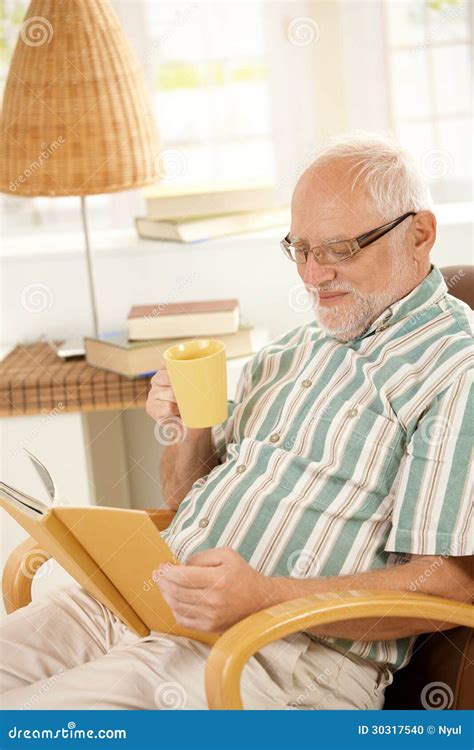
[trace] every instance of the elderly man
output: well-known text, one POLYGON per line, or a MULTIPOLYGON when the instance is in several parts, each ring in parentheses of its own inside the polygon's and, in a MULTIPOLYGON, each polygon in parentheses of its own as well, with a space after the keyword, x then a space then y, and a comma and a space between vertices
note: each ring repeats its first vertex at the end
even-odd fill
MULTIPOLYGON (((211 429, 188 429, 182 442, 165 448, 161 468, 166 502, 178 512, 164 536, 182 565, 162 569, 158 585, 180 624, 202 630, 222 631, 261 608, 312 593, 354 590, 414 590, 466 602, 472 600, 472 541, 468 473, 472 418, 467 409, 474 351, 467 307, 449 295, 439 270, 429 263, 437 229, 427 188, 406 154, 396 145, 378 137, 360 136, 332 141, 300 178, 293 195, 291 231, 281 243, 289 263, 306 285, 314 306, 315 320, 291 330, 261 349, 244 367, 227 422, 211 429)), ((36 695, 35 707, 120 708, 205 707, 204 670, 209 647, 188 639, 156 634, 141 639, 129 632, 109 611, 80 589, 66 589, 7 618, 2 630, 2 695, 5 708, 31 704, 36 695)), ((389 618, 335 624, 271 643, 248 661, 242 682, 243 701, 248 708, 380 708, 394 671, 409 662, 415 635, 431 628, 424 620, 389 618)), ((146 409, 159 424, 179 419, 179 411, 165 370, 154 376, 146 409)))

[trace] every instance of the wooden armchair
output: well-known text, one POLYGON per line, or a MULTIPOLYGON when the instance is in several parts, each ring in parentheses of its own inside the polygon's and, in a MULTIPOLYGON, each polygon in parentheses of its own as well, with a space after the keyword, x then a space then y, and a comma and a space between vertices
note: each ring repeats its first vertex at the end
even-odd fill
MULTIPOLYGON (((474 645, 472 630, 474 623, 474 607, 447 599, 412 593, 385 592, 349 592, 308 596, 260 611, 241 621, 225 632, 211 650, 206 668, 206 692, 210 709, 241 709, 240 680, 245 663, 252 655, 269 643, 296 632, 312 627, 355 618, 392 616, 426 618, 428 627, 434 622, 447 622, 463 627, 418 637, 415 647, 415 655, 408 666, 396 673, 393 684, 387 689, 384 708, 416 709, 425 707, 421 702, 422 688, 431 683, 444 683, 446 695, 453 696, 446 708, 470 709, 474 704, 472 689, 473 681, 474 645)), ((16 548, 10 556, 4 569, 2 585, 5 608, 9 613, 31 602, 32 580, 37 569, 50 558, 30 537, 16 548)), ((167 528, 174 514, 171 510, 156 511, 159 528, 167 528)))
MULTIPOLYGON (((385 709, 416 709, 427 708, 421 698, 424 687, 433 683, 442 683, 449 698, 445 707, 451 709, 474 709, 474 641, 473 637, 474 607, 445 599, 412 593, 403 594, 387 591, 356 594, 350 592, 311 596, 294 600, 256 613, 230 628, 213 647, 209 656, 206 673, 206 687, 209 709, 242 709, 240 693, 240 676, 246 661, 264 645, 290 634, 319 625, 357 618, 391 616, 427 618, 427 631, 435 621, 461 626, 444 632, 428 633, 417 638, 413 656, 408 666, 396 672, 394 681, 385 692, 385 709)), ((12 553, 5 566, 2 583, 5 607, 8 613, 31 602, 31 586, 34 573, 49 556, 31 539, 27 539, 12 553)), ((441 269, 451 294, 474 308, 474 266, 449 266, 441 269)), ((159 528, 166 529, 173 516, 173 511, 158 511, 159 528)))

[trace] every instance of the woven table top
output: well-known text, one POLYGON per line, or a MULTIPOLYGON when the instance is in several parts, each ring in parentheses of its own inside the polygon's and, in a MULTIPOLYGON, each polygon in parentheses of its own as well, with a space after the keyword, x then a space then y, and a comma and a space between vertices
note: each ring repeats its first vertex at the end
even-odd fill
POLYGON ((129 379, 120 375, 92 367, 83 360, 72 360, 66 361, 59 357, 53 347, 44 341, 32 344, 16 346, 0 364, 0 416, 17 416, 37 414, 46 414, 53 411, 62 412, 74 412, 145 407, 151 378, 129 379))

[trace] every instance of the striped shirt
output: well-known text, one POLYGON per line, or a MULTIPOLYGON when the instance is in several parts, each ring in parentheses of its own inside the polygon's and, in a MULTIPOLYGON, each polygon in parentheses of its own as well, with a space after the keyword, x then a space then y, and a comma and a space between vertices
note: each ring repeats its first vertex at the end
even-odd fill
MULTIPOLYGON (((195 482, 181 503, 173 522, 163 535, 179 560, 204 549, 226 546, 234 549, 257 570, 268 576, 316 577, 355 574, 403 563, 408 555, 473 555, 473 537, 469 465, 471 457, 474 416, 469 394, 472 383, 474 355, 469 307, 447 293, 447 286, 438 268, 432 266, 429 275, 409 294, 386 309, 363 335, 343 343, 322 331, 315 321, 294 328, 262 348, 243 368, 226 422, 210 430, 221 464, 195 482)), ((331 647, 398 668, 409 662, 415 637, 369 642, 320 637, 331 647)))

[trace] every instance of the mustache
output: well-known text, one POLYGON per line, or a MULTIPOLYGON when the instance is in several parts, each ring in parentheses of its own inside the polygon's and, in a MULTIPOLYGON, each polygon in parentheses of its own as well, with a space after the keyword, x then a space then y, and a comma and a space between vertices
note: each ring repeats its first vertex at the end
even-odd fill
POLYGON ((308 293, 318 296, 322 292, 327 292, 331 291, 338 292, 353 292, 354 288, 347 282, 330 282, 322 286, 317 287, 310 284, 305 284, 305 287, 308 293))

